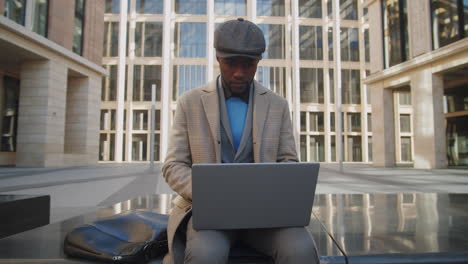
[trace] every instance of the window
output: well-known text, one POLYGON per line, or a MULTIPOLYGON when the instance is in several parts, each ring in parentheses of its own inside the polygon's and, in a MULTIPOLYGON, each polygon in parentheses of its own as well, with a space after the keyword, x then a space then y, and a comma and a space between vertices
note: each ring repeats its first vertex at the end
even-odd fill
POLYGON ((135 55, 141 57, 162 57, 162 35, 163 27, 162 22, 137 22, 135 32, 135 55))
POLYGON ((284 16, 285 14, 285 7, 284 0, 258 0, 256 1, 257 5, 257 15, 260 16, 284 16))
POLYGON ((335 132, 335 112, 330 112, 330 130, 331 132, 335 132))
POLYGON ((110 110, 104 109, 106 110, 101 110, 100 123, 100 130, 115 130, 115 124, 116 114, 116 110, 114 109, 110 110))
POLYGON ((286 98, 286 67, 279 67, 257 66, 256 80, 260 83, 265 87, 286 98))
POLYGON ((32 9, 32 31, 37 33, 42 36, 47 37, 48 21, 48 0, 33 0, 35 1, 31 1, 32 9))
POLYGON ((342 103, 345 104, 360 104, 361 102, 360 89, 360 81, 359 70, 342 70, 342 103))
POLYGON ((431 0, 432 21, 433 29, 432 27, 433 35, 433 42, 434 50, 454 42, 467 36, 468 30, 468 0, 459 1, 461 0, 431 0))
POLYGON ((412 161, 412 156, 411 137, 401 137, 401 143, 400 141, 401 149, 401 161, 406 162, 404 161, 408 162, 412 161))
POLYGON ((176 0, 175 3, 175 12, 178 14, 191 14, 202 15, 207 13, 207 4, 206 0, 176 0))
POLYGON ((400 132, 406 133, 410 133, 411 131, 411 122, 410 115, 408 114, 400 114, 400 132))
POLYGON ((357 0, 340 0, 340 15, 341 19, 350 20, 356 20, 358 19, 358 15, 357 0))
POLYGON ((111 13, 116 14, 120 13, 120 0, 106 0, 105 5, 105 13, 111 13))
POLYGON ((347 113, 347 131, 350 132, 361 132, 361 118, 360 113, 347 113))
POLYGON ((323 77, 323 69, 305 68, 300 68, 300 103, 324 103, 323 77))
POLYGON ((148 139, 147 141, 148 135, 146 134, 133 134, 132 137, 132 160, 135 161, 146 161, 147 159, 147 155, 148 143, 147 145, 148 139))
POLYGON ((202 65, 178 65, 173 67, 173 96, 172 98, 175 102, 179 96, 184 93, 184 92, 202 85, 206 84, 206 66, 202 65))
POLYGON ((300 147, 301 161, 307 161, 307 136, 305 135, 301 135, 300 138, 300 147))
MULTIPOLYGON (((364 86, 366 90, 367 104, 371 104, 371 96, 370 87, 366 85, 364 85, 364 86)), ((370 75, 370 71, 368 70, 366 70, 365 73, 365 77, 368 77, 370 75)))
POLYGON ((85 6, 85 0, 75 0, 75 17, 74 21, 73 42, 73 46, 72 48, 73 52, 78 53, 76 54, 82 55, 83 51, 84 20, 85 6))
POLYGON ((155 84, 156 86, 156 102, 161 100, 161 65, 134 65, 133 84, 133 101, 151 101, 152 85, 155 84))
POLYGON ((0 109, 2 114, 0 121, 0 125, 2 134, 0 151, 5 152, 16 152, 17 135, 18 113, 19 100, 20 88, 20 80, 6 76, 0 79, 4 85, 0 86, 0 90, 2 97, 2 105, 0 109))
POLYGON ((246 0, 214 0, 214 10, 215 14, 220 15, 244 16, 246 15, 246 0))
POLYGON ((136 13, 143 14, 162 14, 163 12, 163 0, 136 0, 136 4, 135 9, 136 7, 136 13))
POLYGON ((369 29, 366 28, 364 31, 364 38, 365 54, 365 60, 366 62, 370 62, 370 54, 369 33, 369 29))
POLYGON ((402 105, 411 105, 411 92, 409 91, 399 91, 399 104, 402 105))
POLYGON ((103 77, 103 82, 101 96, 101 100, 104 101, 114 101, 116 100, 117 90, 117 65, 108 65, 104 67, 108 70, 109 74, 108 76, 103 77))
POLYGON ((348 136, 347 139, 347 161, 362 161, 362 149, 361 136, 348 136))
POLYGON ((344 61, 359 61, 359 38, 358 29, 356 28, 341 28, 341 60, 344 61))
POLYGON ((134 110, 133 113, 133 124, 132 126, 133 130, 147 130, 148 128, 148 110, 134 110))
POLYGON ((386 0, 382 1, 383 17, 383 22, 384 28, 383 32, 384 44, 384 67, 387 68, 405 61, 408 59, 409 53, 408 37, 407 18, 407 9, 406 0, 386 0))
POLYGON ((322 34, 322 26, 299 26, 300 50, 300 60, 323 60, 322 34))
POLYGON ((309 115, 309 130, 312 132, 323 132, 324 130, 324 113, 322 112, 310 112, 309 115))
POLYGON ((310 139, 310 145, 309 143, 310 149, 310 157, 309 161, 314 162, 321 162, 325 161, 324 156, 324 136, 310 136, 309 141, 310 139))
POLYGON ((175 57, 206 57, 206 23, 190 22, 183 22, 179 23, 176 23, 174 33, 174 41, 176 46, 175 53, 175 57))
POLYGON ((332 27, 329 27, 328 30, 328 50, 329 48, 328 58, 331 62, 332 61, 334 57, 333 54, 334 51, 333 50, 334 47, 333 42, 333 33, 334 31, 332 27))
POLYGON ((368 113, 367 116, 367 130, 368 132, 372 132, 372 117, 371 113, 368 113))
POLYGON ((6 0, 5 3, 5 16, 10 19, 21 25, 25 25, 26 2, 26 0, 6 0))
POLYGON ((104 33, 103 52, 103 56, 106 57, 117 57, 118 55, 118 46, 119 26, 119 22, 104 22, 104 33))
POLYGON ((372 142, 372 138, 370 135, 368 138, 368 160, 369 162, 373 161, 373 157, 372 142))
POLYGON ((335 94, 334 79, 334 69, 329 69, 329 84, 330 94, 330 103, 333 104, 335 103, 335 99, 334 94, 335 94))
POLYGON ((306 118, 307 112, 301 112, 300 115, 300 130, 302 131, 306 131, 307 125, 306 127, 307 122, 306 124, 306 118))
POLYGON ((322 16, 322 11, 321 0, 299 0, 299 16, 301 17, 314 18, 321 18, 322 16))
POLYGON ((285 59, 285 29, 284 25, 262 24, 258 24, 259 28, 263 31, 266 43, 266 49, 263 55, 263 59, 285 59))

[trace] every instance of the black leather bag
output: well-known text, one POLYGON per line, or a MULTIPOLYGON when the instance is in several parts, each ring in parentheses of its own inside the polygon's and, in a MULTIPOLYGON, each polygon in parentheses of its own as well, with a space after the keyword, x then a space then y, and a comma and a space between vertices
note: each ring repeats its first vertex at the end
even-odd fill
POLYGON ((164 255, 168 251, 166 226, 167 228, 168 215, 164 215, 146 211, 138 211, 117 215, 109 218, 96 221, 76 228, 66 235, 64 242, 64 251, 68 256, 111 263, 144 263, 154 258, 164 255))

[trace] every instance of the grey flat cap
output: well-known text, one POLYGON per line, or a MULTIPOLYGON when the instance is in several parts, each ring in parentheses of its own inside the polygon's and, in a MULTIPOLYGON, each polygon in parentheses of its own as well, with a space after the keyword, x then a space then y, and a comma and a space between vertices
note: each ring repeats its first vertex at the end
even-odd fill
POLYGON ((242 18, 237 18, 239 19, 227 21, 218 26, 214 33, 214 47, 216 50, 217 57, 224 58, 239 56, 247 57, 257 59, 262 59, 262 54, 265 50, 265 39, 263 33, 259 27, 253 23, 242 18))

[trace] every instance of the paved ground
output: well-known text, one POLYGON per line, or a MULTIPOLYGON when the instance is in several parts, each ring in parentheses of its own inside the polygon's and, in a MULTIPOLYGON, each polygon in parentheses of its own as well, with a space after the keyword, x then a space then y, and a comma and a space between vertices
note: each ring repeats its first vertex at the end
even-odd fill
MULTIPOLYGON (((108 206, 120 201, 128 200, 140 195, 172 192, 161 176, 159 163, 152 172, 147 164, 101 164, 96 166, 57 168, 0 168, 0 194, 46 194, 51 195, 51 222, 57 222, 89 211, 101 206, 108 206)), ((420 170, 407 168, 381 169, 365 165, 344 165, 344 173, 340 173, 337 165, 331 164, 322 164, 316 193, 374 193, 383 192, 387 193, 404 192, 439 192, 468 193, 468 169, 463 169, 420 170)))

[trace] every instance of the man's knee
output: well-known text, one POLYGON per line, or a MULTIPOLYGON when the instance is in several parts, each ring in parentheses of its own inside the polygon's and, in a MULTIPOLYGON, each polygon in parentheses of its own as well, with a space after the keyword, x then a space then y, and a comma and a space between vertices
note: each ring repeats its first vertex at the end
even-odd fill
POLYGON ((299 230, 291 230, 287 231, 282 237, 284 238, 278 246, 276 250, 277 256, 277 263, 309 263, 307 264, 319 263, 316 246, 314 241, 311 235, 304 229, 303 231, 299 230))
POLYGON ((185 253, 185 263, 195 264, 216 263, 227 263, 228 258, 229 254, 229 247, 222 246, 218 245, 200 244, 192 244, 187 246, 185 253))

